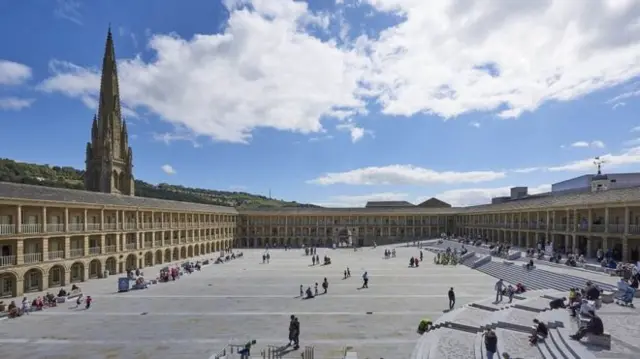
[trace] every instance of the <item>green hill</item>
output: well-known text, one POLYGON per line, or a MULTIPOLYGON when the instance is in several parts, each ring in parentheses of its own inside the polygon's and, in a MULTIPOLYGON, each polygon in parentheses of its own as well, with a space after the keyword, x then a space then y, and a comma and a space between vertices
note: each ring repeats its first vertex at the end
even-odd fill
MULTIPOLYGON (((230 206, 244 208, 267 208, 290 207, 317 207, 312 205, 273 199, 264 196, 241 192, 221 191, 172 185, 163 183, 158 185, 154 185, 137 179, 135 185, 136 196, 206 204, 230 206)), ((73 189, 84 189, 84 171, 69 167, 64 167, 23 163, 0 158, 0 181, 73 189)))

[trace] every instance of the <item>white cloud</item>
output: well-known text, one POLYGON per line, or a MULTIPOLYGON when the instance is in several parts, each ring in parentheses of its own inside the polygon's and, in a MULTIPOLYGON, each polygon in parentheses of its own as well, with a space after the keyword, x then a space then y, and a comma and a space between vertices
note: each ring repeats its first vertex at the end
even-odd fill
POLYGON ((513 172, 518 173, 530 173, 535 172, 541 170, 541 168, 539 167, 528 167, 530 168, 525 168, 517 169, 513 170, 513 172))
POLYGON ((636 97, 640 97, 640 82, 634 82, 626 87, 624 92, 607 101, 608 104, 614 104, 613 107, 614 109, 620 106, 624 106, 626 104, 622 100, 627 100, 636 97))
POLYGON ((568 101, 597 90, 622 83, 639 75, 640 32, 632 29, 640 11, 640 2, 600 0, 576 1, 557 0, 537 1, 490 0, 477 1, 463 0, 426 1, 422 0, 364 0, 380 10, 394 12, 405 17, 405 21, 381 33, 379 41, 371 41, 372 56, 377 72, 367 80, 378 95, 385 114, 409 116, 421 112, 433 113, 448 118, 476 110, 498 111, 499 116, 505 118, 517 117, 525 112, 535 110, 547 101, 568 101))
MULTIPOLYGON (((352 47, 338 48, 335 42, 318 40, 304 30, 310 25, 322 26, 322 19, 311 13, 304 2, 254 0, 253 4, 254 12, 236 6, 247 1, 226 2, 231 6, 228 24, 223 33, 212 35, 196 35, 190 39, 183 39, 175 35, 152 35, 148 45, 155 54, 151 62, 146 63, 140 58, 118 62, 123 102, 132 108, 144 107, 176 126, 187 129, 194 135, 208 136, 216 140, 234 142, 247 142, 251 137, 251 131, 257 127, 267 127, 306 134, 322 132, 321 118, 334 116, 343 117, 366 111, 360 83, 368 67, 368 58, 352 47)), ((95 96, 99 86, 99 73, 94 69, 76 69, 69 65, 66 71, 57 71, 41 85, 43 89, 61 92, 71 97, 95 96)))
MULTIPOLYGON (((606 154, 598 157, 604 162, 604 168, 612 168, 640 163, 640 147, 632 147, 618 154, 606 154)), ((596 167, 594 163, 594 157, 571 162, 564 165, 550 167, 546 170, 553 172, 562 171, 583 172, 587 171, 594 172, 596 167)))
POLYGON ((398 201, 407 200, 409 194, 403 193, 385 192, 383 193, 377 193, 362 195, 342 195, 329 197, 326 201, 314 202, 313 204, 325 207, 364 207, 368 201, 398 201))
POLYGON ((481 126, 482 125, 478 122, 472 122, 471 121, 470 126, 477 128, 480 128, 481 126))
POLYGON ((4 98, 0 98, 0 110, 11 110, 18 111, 22 109, 27 108, 31 106, 35 100, 33 99, 29 99, 13 97, 8 97, 4 98))
POLYGON ((626 106, 626 103, 624 102, 621 102, 614 104, 612 107, 613 110, 615 110, 622 107, 626 106))
POLYGON ((319 136, 311 137, 307 140, 310 142, 317 142, 329 140, 333 139, 333 136, 331 135, 328 135, 324 136, 319 136))
POLYGON ((167 174, 171 175, 176 174, 176 172, 172 166, 168 164, 164 164, 166 165, 161 166, 162 171, 166 173, 167 174))
POLYGON ((351 122, 346 122, 348 123, 343 123, 336 126, 337 130, 346 131, 350 133, 352 143, 356 143, 363 138, 365 134, 373 135, 372 132, 364 129, 351 122))
MULTIPOLYGON (((427 196, 417 199, 415 203, 418 203, 432 197, 435 197, 450 204, 455 207, 485 204, 491 203, 491 199, 495 197, 508 196, 510 195, 510 189, 514 186, 504 186, 506 187, 492 188, 478 188, 466 189, 450 190, 439 193, 433 196, 427 196)), ((538 186, 528 188, 528 194, 535 194, 548 192, 552 189, 550 183, 538 186)))
POLYGON ((637 127, 633 127, 630 131, 631 132, 640 132, 640 126, 635 126, 637 127))
POLYGON ((584 141, 578 141, 571 144, 570 146, 576 148, 604 148, 605 146, 604 142, 599 140, 595 140, 590 142, 584 141))
POLYGON ((22 84, 31 78, 32 74, 31 68, 23 64, 11 61, 5 60, 0 59, 0 85, 18 85, 22 84))
POLYGON ((73 0, 56 0, 56 7, 54 11, 54 15, 59 18, 67 20, 72 22, 78 25, 82 25, 82 16, 80 10, 81 6, 80 2, 73 0))
POLYGON ((201 146, 197 141, 197 140, 194 136, 190 134, 178 133, 165 133, 153 133, 152 135, 154 140, 165 143, 167 146, 174 142, 179 141, 186 141, 191 142, 194 148, 200 148, 201 146))
POLYGON ((479 171, 459 172, 451 171, 439 172, 429 169, 408 165, 391 165, 382 167, 367 167, 344 172, 332 173, 327 173, 320 177, 307 181, 308 184, 327 185, 339 184, 360 185, 425 185, 437 183, 474 183, 490 181, 506 177, 504 172, 486 171, 479 171))

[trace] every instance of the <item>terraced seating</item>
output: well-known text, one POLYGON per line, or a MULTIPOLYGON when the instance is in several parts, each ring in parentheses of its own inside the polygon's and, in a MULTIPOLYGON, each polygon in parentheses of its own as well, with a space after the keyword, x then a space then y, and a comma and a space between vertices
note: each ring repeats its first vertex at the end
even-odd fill
MULTIPOLYGON (((562 291, 567 291, 573 287, 584 287, 586 279, 578 277, 537 269, 528 270, 522 267, 510 265, 505 265, 499 262, 491 261, 477 267, 475 269, 492 276, 503 280, 510 283, 522 283, 527 289, 538 289, 549 288, 562 291)), ((617 291, 615 286, 599 282, 595 282, 602 290, 617 291)))

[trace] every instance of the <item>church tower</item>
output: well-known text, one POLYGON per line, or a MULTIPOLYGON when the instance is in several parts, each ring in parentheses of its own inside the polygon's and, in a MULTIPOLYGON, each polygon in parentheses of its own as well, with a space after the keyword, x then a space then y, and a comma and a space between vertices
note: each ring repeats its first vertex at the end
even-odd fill
POLYGON ((91 142, 87 143, 86 154, 85 188, 90 191, 135 196, 132 158, 132 151, 128 144, 128 136, 126 122, 122 119, 116 61, 112 33, 109 27, 103 61, 100 91, 99 97, 98 112, 93 119, 91 134, 91 142))

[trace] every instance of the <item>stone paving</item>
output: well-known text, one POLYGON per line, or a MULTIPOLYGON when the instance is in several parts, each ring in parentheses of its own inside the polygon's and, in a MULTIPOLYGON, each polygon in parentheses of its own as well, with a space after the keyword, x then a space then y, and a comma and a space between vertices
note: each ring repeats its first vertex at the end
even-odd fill
MULTIPOLYGON (((268 345, 281 345, 287 342, 288 321, 291 314, 298 315, 301 323, 301 346, 314 345, 317 359, 339 358, 345 347, 351 347, 363 358, 408 358, 417 342, 416 326, 422 317, 437 319, 448 305, 447 292, 450 286, 456 287, 457 307, 489 296, 493 293, 494 278, 462 266, 435 266, 431 254, 425 251, 425 260, 419 268, 408 268, 408 258, 420 254, 416 248, 397 247, 397 258, 382 259, 383 247, 358 251, 318 249, 318 256, 331 256, 332 264, 328 266, 310 266, 311 260, 300 250, 271 250, 271 264, 260 264, 263 250, 244 250, 244 257, 225 264, 207 266, 202 271, 173 282, 155 285, 146 290, 118 294, 116 277, 83 283, 83 291, 95 299, 91 310, 73 309, 67 304, 17 319, 0 321, 0 351, 2 359, 25 358, 209 358, 228 343, 239 344, 251 339, 258 340, 256 354, 268 345), (300 284, 311 286, 316 282, 321 283, 325 276, 329 282, 329 293, 310 300, 297 299, 300 284), (366 270, 370 275, 370 289, 360 289, 362 273, 366 270), (342 280, 343 271, 349 265, 353 277, 342 280)), ((157 275, 157 269, 146 268, 147 278, 157 275)), ((293 352, 288 357, 299 358, 301 354, 293 352)))

